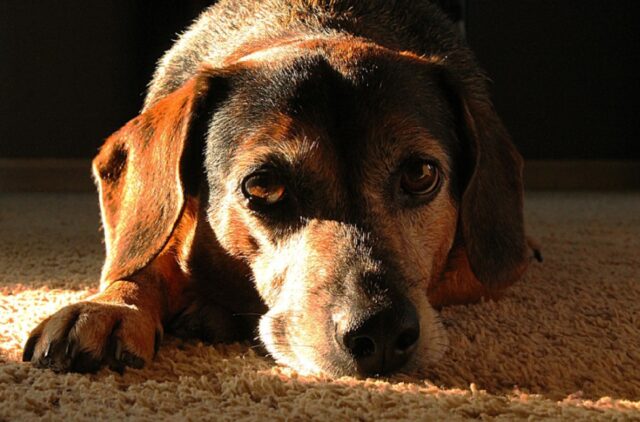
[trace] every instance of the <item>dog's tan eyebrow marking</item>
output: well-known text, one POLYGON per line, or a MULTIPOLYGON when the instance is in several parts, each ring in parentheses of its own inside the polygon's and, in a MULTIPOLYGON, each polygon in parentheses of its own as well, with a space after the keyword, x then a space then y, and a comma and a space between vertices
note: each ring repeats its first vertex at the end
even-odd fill
POLYGON ((416 120, 410 117, 395 115, 387 118, 382 126, 372 128, 372 138, 376 140, 372 145, 372 150, 378 152, 376 156, 388 165, 397 161, 409 151, 415 153, 421 153, 432 157, 438 160, 442 166, 445 172, 449 172, 452 164, 450 155, 443 145, 441 141, 416 120))
POLYGON ((238 170, 254 167, 264 161, 266 157, 275 156, 281 158, 290 166, 315 173, 328 175, 336 173, 334 152, 330 148, 326 140, 328 136, 323 129, 298 121, 294 121, 290 116, 280 113, 263 128, 257 131, 250 137, 243 141, 235 159, 238 170))
POLYGON ((238 182, 252 172, 264 166, 272 166, 284 171, 284 175, 304 191, 304 199, 313 202, 319 200, 328 208, 335 208, 343 198, 338 182, 341 172, 339 160, 325 130, 321 126, 292 118, 285 114, 280 113, 271 117, 262 128, 257 130, 249 137, 242 141, 233 159, 230 177, 238 182))
POLYGON ((323 154, 320 150, 320 143, 316 140, 304 136, 300 136, 295 139, 283 142, 270 137, 266 137, 259 140, 252 141, 250 146, 244 146, 235 158, 237 169, 241 171, 248 169, 255 168, 263 164, 271 162, 275 159, 281 163, 293 168, 303 168, 308 171, 319 170, 316 168, 323 154))
POLYGON ((234 157, 235 167, 241 171, 248 168, 254 167, 268 154, 276 151, 276 146, 291 139, 292 118, 280 113, 272 118, 255 131, 249 136, 241 140, 237 153, 234 157))

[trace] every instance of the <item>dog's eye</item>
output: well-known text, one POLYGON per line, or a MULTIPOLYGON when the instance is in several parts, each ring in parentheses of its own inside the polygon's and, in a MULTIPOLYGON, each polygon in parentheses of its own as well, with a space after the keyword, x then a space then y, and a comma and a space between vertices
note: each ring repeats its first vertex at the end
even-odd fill
POLYGON ((419 160, 409 160, 403 167, 401 177, 401 187, 407 194, 416 195, 425 195, 431 193, 439 186, 440 176, 438 168, 433 162, 421 159, 419 160))
POLYGON ((271 205, 277 203, 283 198, 286 191, 285 185, 277 174, 272 172, 263 170, 252 174, 245 178, 242 184, 242 189, 244 196, 252 202, 264 205, 271 205))

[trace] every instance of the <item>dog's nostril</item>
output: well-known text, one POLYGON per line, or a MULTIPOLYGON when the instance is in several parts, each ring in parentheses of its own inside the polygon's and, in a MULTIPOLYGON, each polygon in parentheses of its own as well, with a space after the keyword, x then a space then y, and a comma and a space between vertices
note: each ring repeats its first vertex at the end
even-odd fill
POLYGON ((346 325, 347 329, 337 323, 335 333, 337 342, 352 359, 358 374, 366 376, 392 373, 405 365, 417 349, 420 336, 420 326, 417 311, 411 303, 402 303, 402 306, 389 307, 374 313, 368 317, 346 325))
POLYGON ((413 346, 415 346, 419 338, 419 330, 410 328, 402 332, 398 337, 395 344, 395 351, 402 353, 408 352, 413 346))
POLYGON ((364 336, 360 336, 353 338, 348 342, 347 346, 351 353, 355 359, 360 359, 365 358, 371 356, 375 353, 376 349, 375 342, 371 338, 364 336))

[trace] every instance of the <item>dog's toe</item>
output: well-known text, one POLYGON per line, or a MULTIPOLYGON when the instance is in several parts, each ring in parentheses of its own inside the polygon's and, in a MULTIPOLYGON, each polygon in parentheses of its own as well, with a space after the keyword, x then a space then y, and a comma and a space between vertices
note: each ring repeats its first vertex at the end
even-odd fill
POLYGON ((82 302, 64 308, 44 321, 34 329, 26 343, 23 354, 23 361, 30 361, 37 367, 51 369, 56 372, 77 372, 86 373, 95 372, 105 365, 121 374, 126 367, 140 368, 156 354, 158 333, 163 330, 151 318, 137 310, 125 306, 88 302, 82 302))

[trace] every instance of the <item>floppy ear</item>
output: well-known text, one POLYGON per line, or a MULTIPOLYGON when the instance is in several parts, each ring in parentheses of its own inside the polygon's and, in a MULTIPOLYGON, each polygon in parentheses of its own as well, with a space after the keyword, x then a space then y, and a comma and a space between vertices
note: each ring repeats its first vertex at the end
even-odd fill
POLYGON ((463 133, 469 146, 467 154, 472 167, 462 196, 460 212, 461 232, 470 266, 477 279, 489 288, 504 287, 516 281, 525 270, 528 262, 523 217, 523 187, 522 176, 523 160, 511 141, 508 134, 483 88, 478 88, 475 93, 458 85, 458 91, 463 128, 463 133))
POLYGON ((203 137, 205 132, 198 114, 205 114, 212 104, 210 92, 221 88, 212 86, 218 79, 209 72, 203 71, 188 81, 180 88, 153 104, 109 138, 93 161, 93 172, 99 189, 101 210, 106 246, 106 259, 102 273, 102 281, 112 281, 127 277, 146 266, 162 249, 171 235, 183 211, 186 195, 194 194, 197 189, 198 157, 202 150, 196 138, 203 137))

